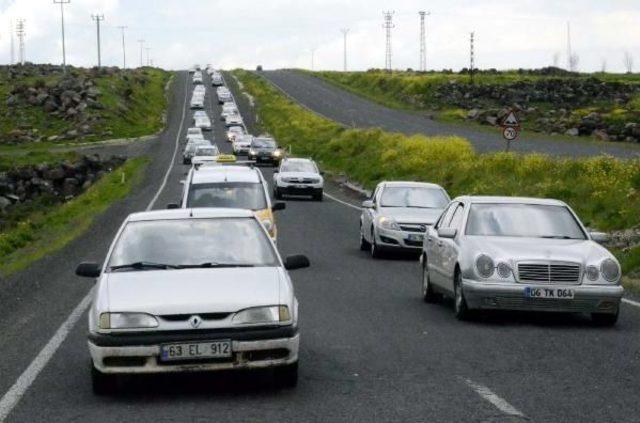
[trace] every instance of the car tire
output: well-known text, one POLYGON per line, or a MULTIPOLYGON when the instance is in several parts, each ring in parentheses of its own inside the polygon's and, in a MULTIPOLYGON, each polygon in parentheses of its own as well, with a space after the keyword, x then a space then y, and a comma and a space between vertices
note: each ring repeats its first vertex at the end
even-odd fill
POLYGON ((365 239, 362 229, 362 226, 360 226, 360 250, 363 251, 369 251, 371 247, 370 243, 365 239))
POLYGON ((454 311, 455 317, 459 320, 468 320, 470 316, 470 311, 468 308, 462 287, 462 277, 460 271, 456 271, 454 283, 454 311))
POLYGON ((189 163, 189 161, 185 158, 183 158, 183 165, 188 165, 189 163))
POLYGON ((373 227, 371 230, 371 236, 370 251, 371 257, 375 259, 380 258, 381 258, 381 253, 380 249, 377 245, 376 241, 375 240, 375 233, 373 227))
POLYGON ((296 361, 295 363, 289 364, 275 369, 275 374, 276 382, 280 387, 287 388, 296 388, 298 381, 298 362, 296 361))
POLYGON ((423 261, 422 270, 422 297, 425 303, 436 303, 439 299, 439 295, 434 292, 432 284, 430 282, 430 278, 426 261, 426 257, 423 261))
POLYGON ((604 313, 591 313, 591 318, 594 323, 599 326, 609 327, 614 326, 617 322, 619 315, 619 308, 614 314, 604 313))
POLYGON ((319 192, 313 194, 313 200, 316 201, 323 201, 323 191, 319 191, 319 192))
POLYGON ((282 194, 278 188, 274 188, 274 195, 275 199, 279 200, 283 199, 283 195, 282 194))
POLYGON ((117 383, 116 375, 105 374, 97 370, 91 362, 91 374, 92 390, 95 395, 102 396, 113 394, 116 391, 117 383))

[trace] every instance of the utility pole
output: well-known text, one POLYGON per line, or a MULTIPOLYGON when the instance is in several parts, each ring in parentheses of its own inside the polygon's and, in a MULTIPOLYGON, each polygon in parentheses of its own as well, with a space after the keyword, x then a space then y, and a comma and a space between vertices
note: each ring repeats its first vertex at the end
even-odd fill
POLYGON ((573 65, 572 60, 573 52, 572 54, 571 42, 570 23, 568 20, 567 23, 567 70, 573 71, 572 70, 573 65))
POLYGON ((121 31, 122 39, 122 43, 123 63, 123 70, 126 69, 126 58, 125 39, 125 29, 128 27, 126 26, 118 26, 118 27, 121 31))
POLYGON ((26 36, 25 27, 25 19, 22 18, 17 20, 16 30, 16 34, 18 38, 19 52, 19 63, 24 65, 25 61, 25 48, 24 37, 26 36))
POLYGON ((98 67, 101 67, 101 53, 100 32, 100 22, 104 20, 104 15, 100 15, 96 14, 97 15, 91 15, 92 19, 96 21, 97 29, 97 41, 98 63, 98 67))
POLYGON ((470 32, 470 67, 469 71, 470 75, 470 80, 471 84, 473 84, 474 70, 474 63, 475 59, 474 54, 474 32, 470 32))
POLYGON ((425 17, 431 12, 419 11, 420 21, 420 55, 419 70, 423 72, 427 71, 426 70, 426 36, 425 21, 425 17))
POLYGON ((62 44, 63 66, 63 72, 66 73, 66 59, 65 36, 64 13, 64 5, 70 3, 70 0, 53 0, 53 4, 60 4, 61 18, 61 24, 62 44))
POLYGON ((143 39, 138 39, 137 41, 140 45, 140 67, 143 67, 143 52, 145 40, 143 39))
POLYGON ((383 27, 386 31, 386 37, 385 60, 385 69, 389 72, 391 72, 392 66, 391 33, 391 29, 395 27, 392 21, 394 13, 393 11, 383 12, 384 18, 384 22, 383 27))
POLYGON ((349 33, 350 29, 348 28, 344 28, 340 30, 343 35, 343 71, 346 72, 347 70, 347 34, 349 33))
POLYGON ((145 47, 146 53, 146 66, 150 66, 150 56, 149 52, 151 49, 151 47, 145 47))
POLYGON ((15 62, 15 56, 14 39, 14 35, 13 31, 14 31, 13 19, 10 19, 10 31, 9 29, 10 35, 10 63, 12 66, 15 62))

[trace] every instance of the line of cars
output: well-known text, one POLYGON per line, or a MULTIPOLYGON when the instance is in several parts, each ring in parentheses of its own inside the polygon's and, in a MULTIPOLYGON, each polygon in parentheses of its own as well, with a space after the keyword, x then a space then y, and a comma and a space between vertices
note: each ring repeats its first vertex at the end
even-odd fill
POLYGON ((363 202, 360 220, 360 248, 377 258, 390 251, 408 250, 419 253, 422 271, 421 294, 425 302, 438 302, 444 295, 453 298, 455 317, 467 320, 476 310, 509 310, 589 313, 596 324, 613 325, 617 322, 624 289, 620 284, 621 268, 614 255, 599 243, 606 241, 606 234, 589 231, 570 207, 562 201, 538 198, 463 196, 451 200, 445 190, 436 184, 394 181, 378 183, 370 199, 363 202))
MULTIPOLYGON (((256 166, 239 164, 233 156, 223 155, 212 141, 205 139, 202 127, 195 124, 207 113, 199 107, 194 112, 194 126, 187 129, 184 142, 183 163, 191 165, 179 204, 171 204, 164 210, 135 213, 127 217, 117 233, 103 263, 85 262, 77 266, 76 275, 97 279, 93 301, 89 314, 88 344, 91 357, 92 390, 98 395, 114 393, 122 386, 122 376, 135 374, 271 368, 278 383, 286 387, 296 386, 298 378, 298 304, 288 271, 308 267, 309 259, 301 254, 281 257, 276 247, 277 231, 273 213, 284 208, 284 202, 272 203, 265 178, 256 166)), ((194 96, 201 91, 203 108, 206 94, 200 69, 193 67, 194 96)), ((232 132, 233 138, 246 135, 244 130, 232 132)), ((212 79, 215 74, 208 68, 207 73, 212 79)))

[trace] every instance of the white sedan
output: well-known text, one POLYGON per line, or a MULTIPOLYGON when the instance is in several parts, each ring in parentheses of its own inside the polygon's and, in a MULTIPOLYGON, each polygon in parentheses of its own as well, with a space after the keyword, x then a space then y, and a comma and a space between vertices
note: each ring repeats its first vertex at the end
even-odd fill
POLYGON ((201 116, 195 119, 195 127, 208 131, 212 130, 212 126, 211 121, 208 116, 201 116))
POLYGON ((322 201, 323 197, 323 192, 324 180, 316 164, 313 160, 301 158, 286 158, 281 163, 279 169, 274 172, 274 197, 279 200, 285 195, 301 195, 310 196, 317 201, 322 201))
POLYGON ((126 218, 109 250, 104 265, 81 263, 76 270, 76 275, 98 279, 89 315, 88 345, 92 361, 92 383, 95 394, 107 394, 117 387, 117 375, 130 374, 252 369, 274 367, 279 382, 286 386, 295 386, 297 382, 299 337, 298 330, 298 303, 287 270, 310 266, 306 256, 290 256, 282 260, 274 244, 252 210, 195 208, 135 213, 126 218))

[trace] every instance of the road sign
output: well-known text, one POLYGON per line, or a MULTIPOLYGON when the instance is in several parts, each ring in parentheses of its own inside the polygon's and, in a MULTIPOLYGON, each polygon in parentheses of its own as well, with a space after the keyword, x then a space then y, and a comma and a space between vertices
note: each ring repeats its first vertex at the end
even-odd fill
POLYGON ((503 136, 507 141, 511 141, 516 139, 518 136, 518 129, 515 127, 509 126, 505 126, 503 129, 503 136))
POLYGON ((504 118, 501 124, 501 126, 506 127, 518 127, 519 125, 518 119, 513 111, 510 111, 508 115, 504 118))

